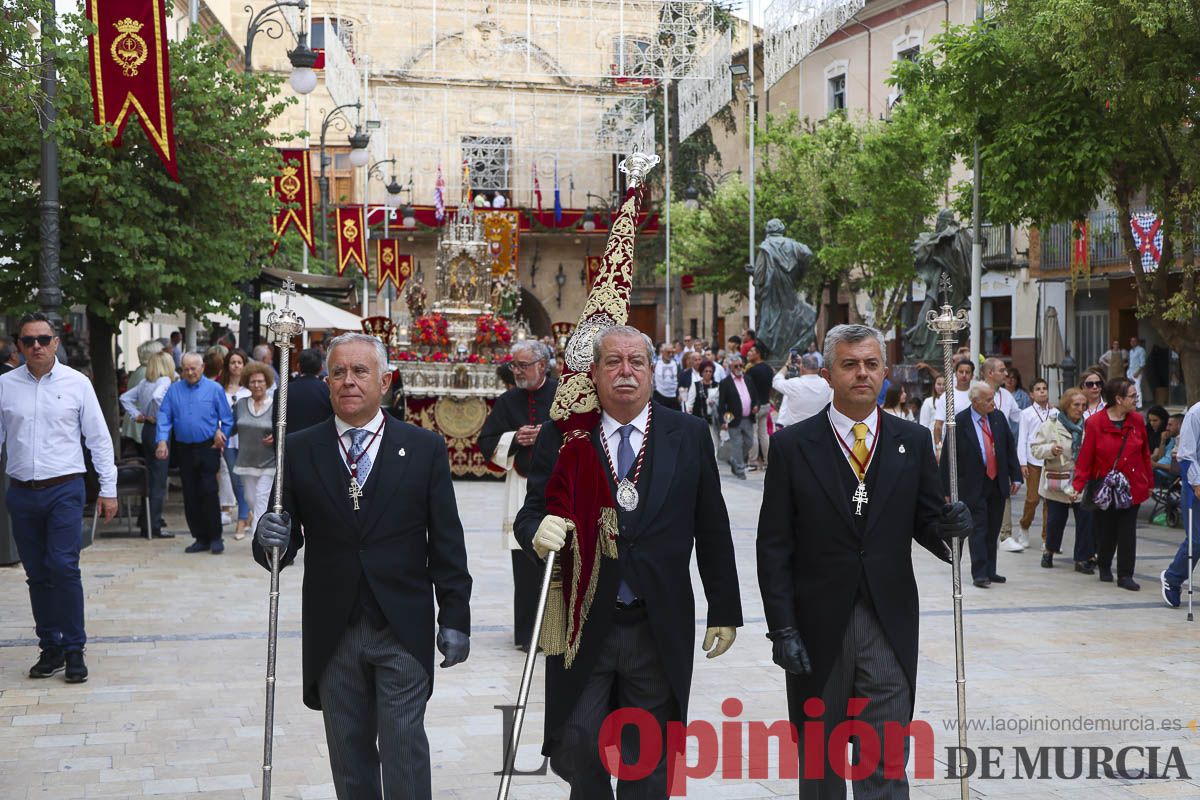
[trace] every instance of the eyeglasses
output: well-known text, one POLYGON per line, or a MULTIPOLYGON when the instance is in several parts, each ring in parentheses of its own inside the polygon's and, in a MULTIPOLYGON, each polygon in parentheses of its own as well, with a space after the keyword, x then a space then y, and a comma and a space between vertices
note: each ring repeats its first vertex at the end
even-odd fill
POLYGON ((540 361, 528 362, 522 362, 514 361, 510 362, 511 369, 515 371, 523 371, 532 368, 541 362, 540 361))
POLYGON ((1103 386, 1103 382, 1099 381, 1086 381, 1083 385, 1089 388, 1100 388, 1103 386))
POLYGON ((24 347, 28 348, 32 347, 35 343, 43 347, 48 347, 55 338, 50 335, 39 335, 37 336, 22 336, 18 339, 24 347))

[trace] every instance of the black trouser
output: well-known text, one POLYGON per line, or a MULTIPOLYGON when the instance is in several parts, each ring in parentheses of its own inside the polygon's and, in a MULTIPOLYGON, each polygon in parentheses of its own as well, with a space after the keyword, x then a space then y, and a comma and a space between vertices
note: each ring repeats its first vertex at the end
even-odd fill
POLYGON ((521 646, 529 646, 537 611, 541 584, 544 572, 542 565, 533 559, 523 550, 511 550, 511 555, 514 585, 513 605, 514 609, 514 644, 521 646))
POLYGON ((1136 559, 1136 529, 1138 504, 1126 509, 1096 509, 1092 515, 1094 535, 1097 549, 1098 564, 1101 574, 1111 573, 1112 560, 1115 552, 1117 560, 1117 578, 1132 578, 1136 559))
POLYGON ((1047 532, 1045 550, 1054 554, 1061 548, 1068 516, 1073 513, 1075 521, 1075 533, 1073 559, 1076 563, 1087 561, 1095 555, 1096 550, 1092 533, 1092 514, 1077 503, 1068 504, 1054 500, 1047 500, 1046 518, 1047 532))
POLYGON ((192 444, 176 442, 179 468, 184 500, 185 517, 191 534, 201 544, 209 544, 222 538, 219 497, 217 478, 221 456, 221 452, 212 447, 211 442, 192 444))
POLYGON ((986 580, 997 574, 997 560, 998 538, 1006 503, 997 481, 989 480, 984 483, 984 496, 969 501, 973 523, 973 528, 969 538, 972 576, 974 580, 986 580))

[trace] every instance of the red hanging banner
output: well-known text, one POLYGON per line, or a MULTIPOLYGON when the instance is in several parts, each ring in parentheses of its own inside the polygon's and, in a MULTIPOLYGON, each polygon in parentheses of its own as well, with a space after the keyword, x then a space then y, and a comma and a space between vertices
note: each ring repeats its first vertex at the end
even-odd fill
POLYGON ((151 144, 158 153, 171 177, 178 180, 165 20, 164 0, 87 0, 87 18, 97 27, 97 33, 89 37, 89 61, 95 123, 101 126, 112 126, 112 145, 119 146, 130 112, 135 113, 151 144))
POLYGON ((401 254, 399 250, 399 239, 376 239, 377 293, 382 290, 385 281, 391 281, 399 293, 413 270, 413 256, 401 254))
POLYGON ((283 164, 279 174, 272 180, 271 194, 286 204, 275 215, 272 221, 275 238, 274 252, 278 247, 279 241, 290 226, 294 226, 312 254, 316 255, 313 230, 312 183, 308 149, 279 149, 283 164))
POLYGON ((337 234, 337 273, 340 277, 351 260, 356 260, 365 278, 368 274, 365 239, 364 209, 361 204, 335 208, 335 226, 337 234))

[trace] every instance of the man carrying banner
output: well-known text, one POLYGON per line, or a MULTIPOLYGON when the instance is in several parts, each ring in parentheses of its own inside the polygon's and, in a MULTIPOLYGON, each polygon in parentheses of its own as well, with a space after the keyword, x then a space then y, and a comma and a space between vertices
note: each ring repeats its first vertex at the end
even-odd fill
POLYGON ((513 523, 524 501, 535 441, 541 428, 549 419, 550 408, 559 382, 547 376, 549 348, 531 338, 513 344, 511 365, 516 386, 497 398, 478 438, 478 444, 482 455, 506 471, 506 487, 502 531, 505 546, 511 551, 514 586, 514 645, 523 650, 528 650, 537 608, 538 593, 542 572, 537 562, 523 551, 513 535, 513 523))
POLYGON ((657 158, 636 153, 620 165, 629 177, 629 190, 610 231, 603 264, 564 355, 564 367, 550 415, 555 424, 544 426, 536 442, 526 501, 515 522, 515 535, 525 549, 541 558, 554 551, 562 582, 550 584, 540 642, 547 655, 544 753, 551 757, 551 767, 570 784, 572 800, 612 797, 611 776, 617 775, 619 797, 667 798, 668 771, 675 756, 664 747, 648 775, 634 781, 619 766, 638 764, 642 747, 626 741, 619 725, 606 728, 606 741, 600 742, 602 725, 616 708, 642 709, 656 720, 659 740, 648 749, 663 745, 667 721, 686 719, 696 635, 690 564, 694 546, 708 608, 704 647, 711 659, 727 651, 742 620, 733 544, 709 432, 703 420, 651 402, 653 346, 648 336, 627 325, 640 185, 657 158))
MULTIPOLYGON (((808 721, 822 726, 824 757, 806 754, 809 735, 798 736, 801 798, 816 800, 846 798, 847 753, 832 751, 829 739, 859 697, 868 702, 853 715, 873 728, 882 743, 885 722, 907 726, 912 718, 916 678, 919 608, 911 555, 914 541, 944 561, 950 562, 949 538, 968 534, 972 524, 964 504, 944 505, 937 467, 926 428, 879 411, 875 401, 887 370, 881 332, 863 325, 838 325, 826 333, 823 375, 834 390, 831 403, 823 412, 782 430, 773 438, 759 521, 757 545, 759 580, 775 663, 786 671, 789 718, 800 731, 808 721)), ((908 798, 904 753, 884 752, 873 774, 854 782, 854 797, 908 798)), ((852 764, 862 763, 856 736, 852 764)))

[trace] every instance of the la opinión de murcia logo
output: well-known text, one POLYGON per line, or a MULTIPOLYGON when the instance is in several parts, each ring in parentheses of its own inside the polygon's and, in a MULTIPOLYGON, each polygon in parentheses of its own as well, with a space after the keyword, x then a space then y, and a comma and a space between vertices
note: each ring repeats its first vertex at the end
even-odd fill
MULTIPOLYGON (((740 699, 726 698, 720 709, 727 718, 715 724, 707 720, 668 723, 663 737, 656 719, 645 709, 623 708, 613 711, 602 725, 596 746, 605 769, 619 780, 635 781, 649 776, 665 752, 677 754, 667 764, 669 797, 687 797, 688 781, 712 778, 720 767, 721 780, 800 780, 801 770, 798 742, 804 742, 803 779, 824 779, 827 769, 845 780, 862 780, 882 766, 885 779, 902 779, 911 750, 914 778, 928 780, 937 777, 933 726, 919 719, 907 724, 884 722, 882 739, 874 727, 860 718, 870 701, 865 698, 850 698, 844 719, 827 732, 821 717, 827 708, 820 698, 809 698, 802 709, 809 718, 798 728, 789 721, 739 720, 744 707, 740 699), (636 762, 625 764, 621 751, 621 737, 629 727, 637 731, 639 752, 636 762), (857 759, 826 757, 826 753, 847 753, 852 740, 858 743, 857 759), (771 775, 772 754, 777 754, 777 774, 771 775), (687 760, 688 746, 694 746, 695 762, 687 760)), ((981 780, 1189 780, 1190 776, 1178 746, 1126 744, 1118 748, 1090 745, 944 748, 945 779, 958 780, 962 774, 981 780)), ((507 739, 516 706, 499 705, 507 739)), ((1180 731, 1195 726, 1176 721, 1164 722, 1163 730, 1180 731)), ((514 771, 514 775, 546 775, 548 759, 535 770, 514 771)), ((1100 724, 1087 730, 1112 728, 1100 724)))

